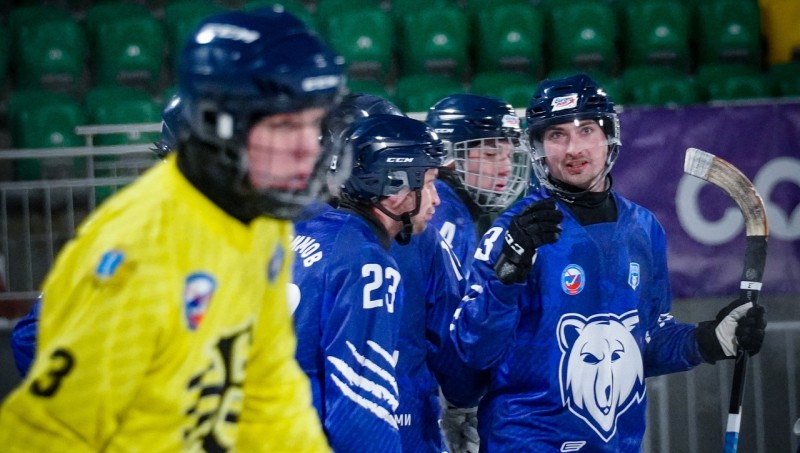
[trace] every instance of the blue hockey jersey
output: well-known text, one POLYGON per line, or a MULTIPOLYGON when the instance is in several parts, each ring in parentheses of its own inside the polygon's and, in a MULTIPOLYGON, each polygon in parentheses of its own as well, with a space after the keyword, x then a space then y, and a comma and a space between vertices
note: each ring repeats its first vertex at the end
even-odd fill
POLYGON ((33 303, 30 311, 16 323, 12 331, 11 340, 11 346, 16 366, 19 372, 20 376, 25 377, 28 373, 35 357, 36 353, 36 343, 38 324, 41 308, 42 296, 40 295, 33 303))
POLYGON ((397 370, 400 387, 400 408, 398 412, 403 451, 408 453, 441 452, 445 449, 437 421, 441 410, 438 398, 439 386, 448 400, 474 406, 484 390, 485 382, 478 378, 479 373, 465 365, 458 355, 449 336, 449 329, 453 315, 466 289, 466 280, 448 244, 433 226, 429 226, 421 234, 413 236, 411 242, 405 246, 394 243, 391 252, 397 261, 403 280, 404 300, 400 334, 400 357, 397 370))
MULTIPOLYGON (((393 242, 391 253, 397 261, 403 279, 404 299, 400 333, 400 357, 397 368, 400 392, 400 408, 398 412, 403 450, 407 452, 442 452, 444 448, 438 424, 440 409, 438 398, 438 384, 429 365, 429 339, 435 344, 449 340, 448 323, 460 301, 459 288, 464 288, 465 282, 448 246, 434 228, 428 227, 421 234, 413 236, 408 246, 393 242)), ((431 355, 430 360, 437 360, 431 355)))
POLYGON ((474 285, 456 313, 451 337, 466 362, 491 371, 490 387, 479 408, 480 451, 503 452, 593 451, 640 452, 646 413, 645 378, 689 369, 703 361, 693 336, 694 325, 678 323, 670 314, 671 296, 667 272, 665 235, 662 227, 650 212, 612 192, 618 208, 617 222, 581 226, 562 201, 558 205, 565 215, 559 241, 538 248, 533 269, 523 284, 502 284, 495 276, 492 268, 501 250, 505 231, 512 217, 532 203, 548 195, 545 191, 530 194, 501 215, 484 235, 476 253, 470 283, 474 285))
POLYGON ((472 258, 476 248, 478 240, 475 223, 468 208, 452 186, 441 180, 436 180, 435 185, 441 201, 430 223, 439 231, 441 235, 450 245, 464 270, 468 272, 471 266, 472 258))
POLYGON ((401 446, 396 415, 400 402, 397 374, 399 330, 402 310, 403 290, 397 264, 381 244, 380 239, 366 220, 359 216, 345 211, 332 209, 307 221, 297 224, 291 246, 297 255, 294 265, 295 303, 294 322, 298 341, 296 357, 301 367, 310 378, 314 405, 317 409, 332 448, 337 452, 401 452, 401 446))

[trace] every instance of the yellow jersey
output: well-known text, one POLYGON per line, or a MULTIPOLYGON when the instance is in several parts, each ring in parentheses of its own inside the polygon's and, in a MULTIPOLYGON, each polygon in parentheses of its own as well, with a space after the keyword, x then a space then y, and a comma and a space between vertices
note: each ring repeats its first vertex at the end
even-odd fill
POLYGON ((295 340, 286 294, 292 257, 288 244, 293 229, 290 222, 261 217, 246 225, 229 216, 200 193, 179 173, 174 154, 102 205, 80 228, 76 237, 64 247, 44 283, 37 356, 30 373, 0 407, 0 443, 4 452, 30 451, 179 452, 223 451, 308 452, 330 451, 311 401, 309 382, 294 360, 295 340))

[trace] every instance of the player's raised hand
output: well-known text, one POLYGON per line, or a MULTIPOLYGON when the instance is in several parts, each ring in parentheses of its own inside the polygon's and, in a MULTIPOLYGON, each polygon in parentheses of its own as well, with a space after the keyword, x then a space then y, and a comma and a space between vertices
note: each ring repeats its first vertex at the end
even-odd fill
POLYGON ((556 208, 556 201, 552 198, 547 198, 531 204, 513 218, 506 232, 502 251, 494 267, 495 273, 503 283, 523 282, 533 265, 537 248, 557 241, 562 230, 560 224, 563 219, 563 213, 556 208))

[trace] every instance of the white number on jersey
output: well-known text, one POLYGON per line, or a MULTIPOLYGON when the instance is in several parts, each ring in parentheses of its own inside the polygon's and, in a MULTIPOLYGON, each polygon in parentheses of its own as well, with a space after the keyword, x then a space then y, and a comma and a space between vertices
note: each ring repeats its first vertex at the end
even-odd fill
POLYGON ((456 227, 452 222, 446 221, 442 225, 439 232, 442 237, 447 241, 448 245, 452 246, 456 231, 456 227))
POLYGON ((481 242, 475 253, 474 258, 477 260, 488 261, 492 249, 494 244, 503 232, 502 227, 493 227, 485 233, 481 242))
POLYGON ((381 307, 385 304, 389 313, 393 313, 396 294, 400 280, 400 273, 394 268, 390 267, 384 268, 376 263, 370 263, 362 266, 362 277, 370 279, 363 287, 363 308, 368 309, 381 307))

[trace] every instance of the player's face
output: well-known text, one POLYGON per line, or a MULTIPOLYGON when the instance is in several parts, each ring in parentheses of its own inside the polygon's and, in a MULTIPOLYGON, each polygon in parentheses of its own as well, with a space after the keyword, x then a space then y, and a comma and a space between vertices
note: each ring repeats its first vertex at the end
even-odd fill
POLYGON ((512 170, 511 156, 513 149, 513 145, 508 139, 484 139, 473 141, 474 145, 469 148, 465 167, 465 183, 469 186, 496 192, 502 192, 507 184, 512 170))
MULTIPOLYGON (((428 169, 425 175, 425 182, 421 190, 420 207, 419 213, 412 218, 413 230, 413 234, 418 234, 424 230, 434 214, 436 206, 440 205, 440 199, 434 183, 438 175, 438 169, 428 169)), ((412 193, 409 197, 413 200, 415 198, 412 193)))
POLYGON ((321 153, 321 147, 319 141, 321 121, 325 114, 324 108, 310 108, 299 112, 283 113, 268 116, 255 123, 248 135, 247 157, 250 183, 256 190, 273 189, 284 191, 297 191, 305 188, 321 153))
POLYGON ((602 191, 605 185, 600 183, 600 176, 604 170, 608 147, 608 140, 603 130, 598 123, 593 120, 577 120, 548 127, 543 134, 542 140, 546 158, 546 163, 552 177, 567 184, 589 191, 602 191))

